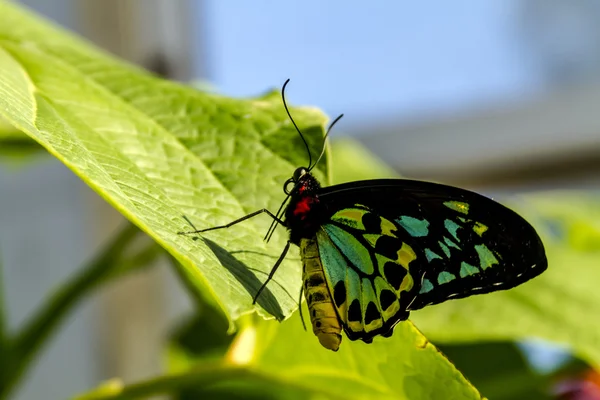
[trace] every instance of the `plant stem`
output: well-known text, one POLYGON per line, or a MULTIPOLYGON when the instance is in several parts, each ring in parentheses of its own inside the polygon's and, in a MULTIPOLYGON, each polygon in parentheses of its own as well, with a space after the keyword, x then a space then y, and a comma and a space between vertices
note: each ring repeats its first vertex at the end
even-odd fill
POLYGON ((11 368, 7 371, 5 376, 0 376, 0 399, 7 398, 10 391, 14 389, 38 353, 71 309, 103 280, 115 272, 119 267, 119 262, 124 253, 139 231, 134 225, 128 223, 91 261, 82 271, 56 291, 41 307, 22 329, 17 333, 13 339, 7 342, 8 357, 11 368))
MULTIPOLYGON (((173 394, 185 389, 206 387, 223 382, 235 380, 251 380, 255 382, 262 382, 266 386, 282 383, 281 379, 272 376, 247 366, 231 364, 222 362, 207 362, 180 373, 160 376, 146 381, 125 386, 120 380, 112 380, 89 392, 82 394, 74 399, 79 400, 128 400, 168 394, 173 394)), ((285 384, 292 387, 297 386, 290 382, 285 382, 285 384)), ((307 389, 301 387, 297 389, 307 389)))

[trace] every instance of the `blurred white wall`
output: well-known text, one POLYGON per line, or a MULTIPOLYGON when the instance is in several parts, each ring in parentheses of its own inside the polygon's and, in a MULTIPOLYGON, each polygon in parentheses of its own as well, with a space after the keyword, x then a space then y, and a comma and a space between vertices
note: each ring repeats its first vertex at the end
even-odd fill
MULTIPOLYGON (((17 168, 0 163, 0 260, 4 274, 5 294, 9 327, 13 330, 44 302, 50 291, 74 273, 94 248, 91 244, 87 221, 91 223, 93 219, 86 216, 84 199, 88 190, 82 182, 57 160, 47 156, 41 159, 17 168)), ((97 366, 94 362, 94 317, 92 304, 88 301, 67 318, 58 335, 52 338, 39 363, 27 377, 16 398, 25 400, 38 399, 64 399, 76 392, 84 390, 95 382, 97 374, 97 366)))

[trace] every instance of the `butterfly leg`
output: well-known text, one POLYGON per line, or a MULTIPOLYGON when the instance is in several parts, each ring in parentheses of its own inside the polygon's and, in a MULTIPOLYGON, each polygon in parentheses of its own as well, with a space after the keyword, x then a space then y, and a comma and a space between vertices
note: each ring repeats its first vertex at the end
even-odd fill
POLYGON ((274 221, 282 225, 285 223, 267 209, 261 209, 256 211, 242 217, 227 224, 217 226, 205 229, 197 230, 187 217, 183 215, 183 218, 195 229, 192 231, 186 231, 178 232, 179 235, 188 235, 193 234, 202 233, 213 230, 228 228, 239 223, 256 216, 265 213, 274 219, 274 221))
POLYGON ((289 249, 291 243, 292 242, 288 241, 285 246, 281 254, 273 267, 270 272, 267 278, 260 288, 259 289, 253 299, 253 303, 251 304, 255 304, 258 298, 268 283, 273 277, 276 271, 282 262, 286 255, 289 249))

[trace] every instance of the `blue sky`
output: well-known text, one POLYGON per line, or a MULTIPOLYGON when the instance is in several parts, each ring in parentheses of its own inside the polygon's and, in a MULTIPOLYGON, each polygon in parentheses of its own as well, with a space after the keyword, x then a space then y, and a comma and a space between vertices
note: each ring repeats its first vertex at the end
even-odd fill
POLYGON ((489 102, 509 100, 534 91, 536 84, 525 50, 519 46, 518 0, 456 0, 451 2, 427 1, 365 2, 336 0, 322 1, 312 0, 288 2, 257 0, 251 2, 207 0, 200 9, 202 2, 195 2, 199 19, 197 33, 202 36, 206 47, 199 53, 204 57, 208 80, 222 93, 237 96, 250 96, 281 85, 287 77, 292 79, 288 94, 291 103, 316 105, 331 115, 346 113, 345 124, 377 118, 421 116, 464 109, 489 102))

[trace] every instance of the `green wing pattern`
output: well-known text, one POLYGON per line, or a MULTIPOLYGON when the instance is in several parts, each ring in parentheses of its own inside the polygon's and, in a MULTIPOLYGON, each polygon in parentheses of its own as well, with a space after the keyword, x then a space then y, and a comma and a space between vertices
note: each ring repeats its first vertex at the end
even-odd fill
POLYGON ((412 247, 397 236, 398 226, 388 219, 378 216, 366 207, 358 205, 335 213, 316 235, 321 259, 337 312, 346 333, 351 340, 361 339, 368 341, 375 335, 388 333, 395 323, 408 317, 406 309, 417 293, 416 276, 411 273, 411 264, 418 258, 412 247))

